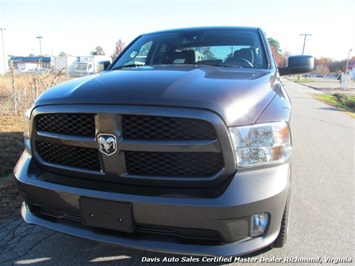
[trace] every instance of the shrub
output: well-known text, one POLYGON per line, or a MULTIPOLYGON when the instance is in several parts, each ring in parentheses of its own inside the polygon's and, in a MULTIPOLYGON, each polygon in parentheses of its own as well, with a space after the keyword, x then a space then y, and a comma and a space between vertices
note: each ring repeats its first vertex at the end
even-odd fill
POLYGON ((336 97, 338 102, 348 107, 353 108, 355 107, 355 96, 349 96, 345 94, 337 93, 336 93, 332 95, 336 97))

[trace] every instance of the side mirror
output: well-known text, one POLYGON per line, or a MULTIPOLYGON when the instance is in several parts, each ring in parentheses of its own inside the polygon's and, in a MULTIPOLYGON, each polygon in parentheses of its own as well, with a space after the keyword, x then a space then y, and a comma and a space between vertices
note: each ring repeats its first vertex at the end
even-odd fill
POLYGON ((278 68, 280 76, 282 76, 292 74, 298 74, 310 72, 314 69, 314 58, 311 56, 305 56, 302 55, 298 56, 290 56, 288 60, 288 66, 286 67, 280 67, 278 68))
POLYGON ((106 70, 111 63, 110 61, 100 61, 99 63, 98 61, 98 65, 97 67, 98 73, 103 71, 106 70))

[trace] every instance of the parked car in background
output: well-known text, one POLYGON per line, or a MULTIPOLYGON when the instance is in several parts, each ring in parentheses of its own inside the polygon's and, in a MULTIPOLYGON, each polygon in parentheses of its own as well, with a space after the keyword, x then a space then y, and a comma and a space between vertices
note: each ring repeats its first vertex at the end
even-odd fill
POLYGON ((103 61, 107 61, 111 62, 111 57, 100 55, 93 55, 89 56, 78 56, 76 61, 73 67, 70 72, 72 76, 78 77, 95 74, 98 73, 98 66, 99 62, 103 61))

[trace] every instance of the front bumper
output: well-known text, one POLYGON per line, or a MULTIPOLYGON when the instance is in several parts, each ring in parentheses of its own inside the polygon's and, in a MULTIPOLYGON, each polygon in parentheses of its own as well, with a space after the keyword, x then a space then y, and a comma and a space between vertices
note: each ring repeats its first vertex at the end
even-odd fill
POLYGON ((236 173, 234 177, 223 194, 216 198, 207 198, 185 197, 178 195, 146 196, 118 193, 66 186, 43 181, 39 178, 43 173, 29 154, 25 151, 22 155, 14 171, 18 187, 22 194, 24 201, 21 212, 25 221, 31 224, 36 224, 60 232, 89 239, 132 248, 172 253, 223 256, 241 255, 261 249, 272 244, 278 235, 291 178, 290 162, 274 167, 236 173), (128 233, 97 229, 83 225, 80 221, 80 201, 82 197, 128 203, 132 205, 132 218, 137 228, 159 228, 197 230, 208 232, 215 232, 219 237, 220 241, 183 241, 178 237, 172 237, 156 233, 144 233, 138 232, 128 233), (266 231, 261 237, 250 237, 250 216, 255 214, 269 212, 269 223, 266 231))

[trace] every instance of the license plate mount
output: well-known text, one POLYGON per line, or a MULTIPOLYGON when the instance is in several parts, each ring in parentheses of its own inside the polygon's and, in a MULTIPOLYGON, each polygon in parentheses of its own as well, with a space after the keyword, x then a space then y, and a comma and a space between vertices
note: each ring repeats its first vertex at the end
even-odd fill
POLYGON ((82 222, 84 224, 90 226, 108 229, 117 231, 126 232, 130 233, 134 231, 134 227, 132 205, 131 203, 111 201, 107 200, 96 199, 81 197, 79 201, 80 201, 80 206, 82 222))

